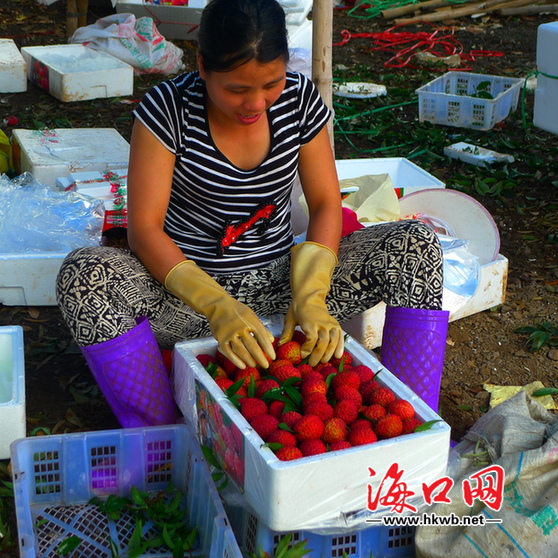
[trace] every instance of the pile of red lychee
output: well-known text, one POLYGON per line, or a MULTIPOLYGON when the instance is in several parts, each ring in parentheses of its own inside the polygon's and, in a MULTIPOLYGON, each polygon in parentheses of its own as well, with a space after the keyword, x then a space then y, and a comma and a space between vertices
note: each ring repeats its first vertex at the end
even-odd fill
POLYGON ((327 364, 321 363, 312 367, 301 358, 300 350, 305 335, 297 330, 292 340, 276 348, 276 359, 270 362, 268 369, 257 367, 238 368, 219 351, 214 355, 200 354, 197 358, 219 386, 236 405, 245 419, 280 460, 290 460, 372 443, 385 439, 412 433, 423 424, 415 415, 415 410, 410 402, 397 398, 393 391, 379 383, 370 367, 362 364, 353 364, 352 355, 346 350, 340 359, 332 358, 327 364))

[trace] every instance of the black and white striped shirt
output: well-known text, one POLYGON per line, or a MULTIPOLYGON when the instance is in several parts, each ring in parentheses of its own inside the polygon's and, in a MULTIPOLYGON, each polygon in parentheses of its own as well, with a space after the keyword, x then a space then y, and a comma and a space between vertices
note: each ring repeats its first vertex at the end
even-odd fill
POLYGON ((246 170, 236 167, 216 148, 210 135, 204 99, 205 86, 197 71, 162 82, 147 93, 134 114, 176 157, 170 202, 165 221, 165 230, 181 249, 187 258, 194 260, 201 268, 211 273, 225 273, 262 267, 288 252, 293 243, 290 213, 291 207, 290 197, 297 170, 299 148, 313 138, 327 122, 330 113, 312 82, 303 75, 288 72, 285 87, 280 97, 268 111, 271 131, 271 148, 264 161, 254 169, 246 170))

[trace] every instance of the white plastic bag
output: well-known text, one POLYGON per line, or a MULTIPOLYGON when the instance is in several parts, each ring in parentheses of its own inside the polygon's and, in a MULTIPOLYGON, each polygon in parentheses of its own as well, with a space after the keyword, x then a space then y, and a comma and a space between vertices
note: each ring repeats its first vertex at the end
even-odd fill
POLYGON ((136 18, 134 14, 120 13, 99 19, 94 24, 78 28, 69 40, 70 43, 81 43, 93 49, 103 51, 131 65, 137 74, 148 73, 174 74, 180 72, 183 68, 182 59, 183 51, 172 43, 167 41, 159 32, 152 18, 146 17, 136 18))
MULTIPOLYGON (((422 526, 417 529, 415 538, 417 558, 476 558, 501 556, 507 558, 554 558, 558 555, 558 417, 550 413, 523 391, 501 403, 480 418, 455 448, 461 456, 461 466, 457 481, 448 494, 451 503, 438 503, 429 511, 436 516, 449 516, 458 519, 470 516, 481 516, 485 521, 484 525, 461 525, 454 522, 443 525, 422 526), (463 482, 486 466, 497 466, 503 469, 503 494, 500 508, 488 499, 479 498, 470 505, 464 497, 463 482), (481 465, 477 460, 485 460, 481 465)), ((492 492, 481 479, 474 491, 479 495, 492 492)))

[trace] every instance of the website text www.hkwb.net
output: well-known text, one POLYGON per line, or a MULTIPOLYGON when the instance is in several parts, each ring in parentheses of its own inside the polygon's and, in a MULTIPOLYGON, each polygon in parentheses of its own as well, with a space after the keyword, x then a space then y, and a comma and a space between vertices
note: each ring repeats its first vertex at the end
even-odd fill
POLYGON ((399 516, 401 515, 386 515, 377 519, 368 519, 367 522, 373 524, 381 524, 385 526, 396 526, 400 527, 405 526, 409 527, 430 526, 484 526, 491 523, 501 523, 502 519, 491 519, 482 514, 467 516, 459 516, 452 512, 450 515, 443 515, 424 513, 417 515, 399 516))

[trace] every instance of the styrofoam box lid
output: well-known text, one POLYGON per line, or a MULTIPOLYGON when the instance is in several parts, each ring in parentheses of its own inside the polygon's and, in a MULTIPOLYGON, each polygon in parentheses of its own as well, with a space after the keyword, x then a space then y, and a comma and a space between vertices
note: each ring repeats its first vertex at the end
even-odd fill
POLYGON ((407 188, 411 187, 434 188, 444 188, 445 184, 441 181, 414 163, 405 158, 370 158, 368 159, 358 159, 336 160, 336 165, 338 176, 340 180, 367 175, 374 175, 388 173, 395 188, 407 188))
POLYGON ((60 45, 38 46, 22 47, 21 51, 23 56, 28 55, 41 62, 51 67, 62 74, 72 74, 79 73, 100 72, 111 70, 127 71, 133 73, 133 67, 122 60, 103 51, 97 50, 87 47, 82 44, 62 44, 60 45))
POLYGON ((21 161, 15 162, 21 164, 21 172, 28 171, 35 175, 37 179, 46 184, 54 186, 57 178, 71 173, 92 170, 104 171, 126 167, 128 163, 129 153, 129 144, 115 128, 69 128, 67 129, 53 129, 45 131, 21 129, 13 129, 13 139, 12 143, 17 142, 21 150, 21 161))
MULTIPOLYGON (((202 353, 214 353, 218 345, 213 337, 177 343, 174 353, 174 382, 175 398, 188 423, 199 428, 196 392, 196 382, 220 405, 224 422, 234 424, 241 431, 243 440, 240 462, 243 469, 244 486, 239 486, 252 512, 274 530, 283 531, 322 528, 326 522, 331 526, 338 522, 341 529, 351 527, 346 523, 352 521, 362 522, 361 513, 366 513, 368 484, 377 490, 388 468, 396 461, 405 472, 404 477, 408 487, 420 496, 422 482, 429 483, 445 474, 449 452, 450 427, 412 391, 385 368, 378 377, 380 383, 394 390, 397 396, 411 402, 422 421, 437 420, 432 429, 371 444, 304 458, 293 461, 280 461, 248 424, 233 404, 220 389, 195 357, 202 353), (377 472, 373 479, 369 475, 369 466, 377 472)), ((353 339, 348 337, 345 348, 353 355, 353 362, 369 365, 375 372, 383 368, 377 359, 353 339)), ((281 332, 278 323, 267 323, 270 330, 275 336, 281 332)), ((212 444, 200 434, 203 427, 198 433, 201 443, 212 444)), ((384 514, 387 510, 380 506, 377 513, 384 514)))

